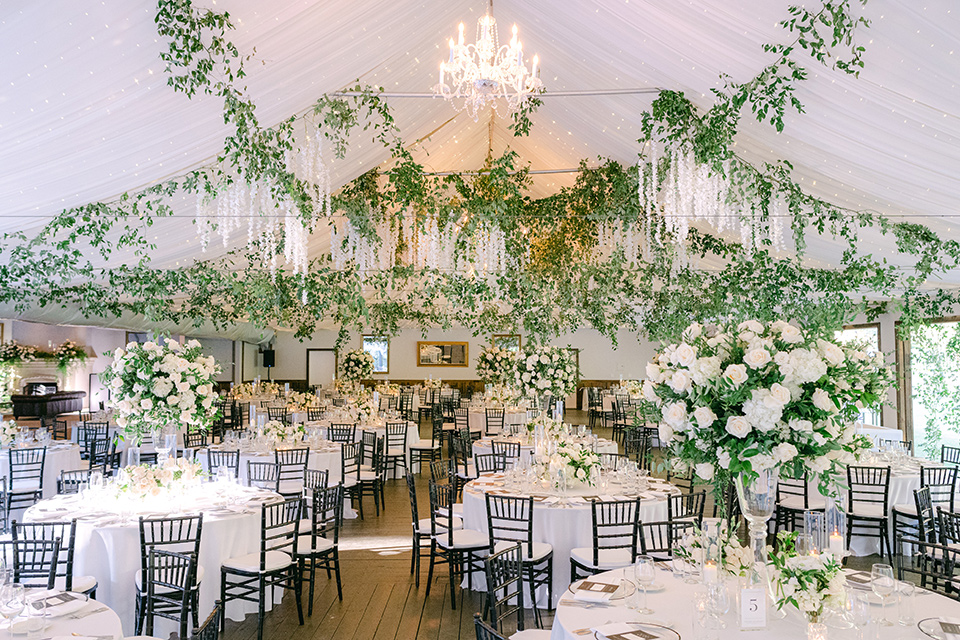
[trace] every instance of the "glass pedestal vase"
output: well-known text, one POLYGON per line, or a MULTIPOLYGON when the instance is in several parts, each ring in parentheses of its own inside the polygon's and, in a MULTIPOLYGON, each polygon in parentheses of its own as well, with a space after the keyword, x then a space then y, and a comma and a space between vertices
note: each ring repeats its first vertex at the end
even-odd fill
POLYGON ((753 629, 766 627, 766 619, 775 608, 770 606, 769 589, 766 566, 767 562, 766 543, 768 523, 774 512, 776 504, 778 477, 777 471, 771 469, 758 472, 755 476, 737 475, 734 480, 741 511, 748 523, 750 545, 753 555, 753 566, 745 578, 746 588, 762 590, 767 594, 764 603, 766 614, 762 625, 755 621, 749 626, 741 625, 742 629, 753 629))
POLYGON ((807 623, 807 629, 806 636, 807 640, 827 640, 828 635, 827 626, 822 620, 822 615, 814 613, 806 613, 805 616, 807 623))
POLYGON ((131 444, 131 445, 126 447, 126 466, 140 466, 141 452, 140 446, 131 444))

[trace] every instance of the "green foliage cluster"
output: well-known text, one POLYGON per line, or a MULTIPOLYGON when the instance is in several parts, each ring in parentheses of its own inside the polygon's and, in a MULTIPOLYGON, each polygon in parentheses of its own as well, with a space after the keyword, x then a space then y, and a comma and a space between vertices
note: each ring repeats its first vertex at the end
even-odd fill
MULTIPOLYGON (((756 252, 694 229, 688 241, 688 261, 678 261, 672 245, 654 246, 650 255, 594 258, 599 223, 632 224, 645 215, 657 222, 659 211, 643 211, 638 203, 636 168, 603 159, 595 169, 583 162, 574 185, 544 199, 530 198, 528 169, 512 150, 489 159, 482 173, 430 177, 412 157, 378 89, 358 86, 346 95, 323 96, 309 112, 312 124, 329 142, 336 157, 344 157, 350 132, 363 129, 392 154, 387 170, 366 173, 334 194, 330 211, 315 211, 315 188, 288 172, 285 157, 294 146, 294 116, 268 128, 258 121, 254 103, 241 86, 246 60, 226 36, 233 27, 229 14, 197 8, 188 0, 158 0, 156 22, 168 48, 160 55, 167 64, 169 86, 189 97, 201 93, 221 97, 225 122, 232 127, 218 162, 107 203, 93 203, 61 212, 37 235, 7 234, 1 244, 0 301, 17 307, 72 305, 91 318, 137 313, 153 321, 209 323, 222 327, 239 321, 294 329, 300 337, 310 336, 321 322, 341 328, 341 341, 351 329, 395 335, 403 322, 428 327, 470 326, 477 334, 525 332, 538 341, 589 325, 615 341, 619 330, 642 331, 652 339, 670 338, 691 321, 721 318, 795 319, 809 325, 837 326, 859 312, 880 313, 888 307, 867 301, 864 291, 901 298, 907 324, 955 303, 957 293, 921 291, 926 278, 960 262, 960 244, 942 240, 923 226, 896 222, 872 213, 846 210, 808 195, 791 178, 788 162, 756 168, 734 156, 733 143, 742 108, 749 103, 756 117, 781 129, 787 105, 803 110, 792 91, 807 75, 792 56, 801 49, 820 62, 854 74, 862 67, 862 49, 854 41, 855 28, 867 22, 853 17, 849 0, 825 0, 817 12, 794 7, 782 26, 797 37, 792 44, 767 47, 778 58, 747 83, 726 82, 709 111, 701 112, 679 92, 663 91, 643 118, 645 139, 681 140, 693 146, 697 161, 728 173, 745 205, 764 218, 773 190, 787 194, 799 257, 778 259, 766 245, 756 252), (461 221, 460 251, 481 222, 502 228, 515 266, 502 275, 469 275, 414 268, 399 261, 385 271, 360 273, 353 267, 335 270, 328 255, 312 261, 305 276, 250 263, 245 248, 175 269, 153 268, 148 230, 157 220, 171 215, 169 196, 182 193, 211 197, 236 180, 267 180, 277 194, 290 197, 305 224, 344 217, 361 233, 373 239, 377 224, 387 220, 398 233, 404 218, 421 225, 428 216, 461 221), (895 237, 899 250, 917 256, 917 270, 909 275, 856 250, 857 231, 871 226, 895 237), (849 242, 838 270, 802 266, 805 233, 838 235, 849 242), (706 259, 721 265, 710 270, 697 267, 706 259)), ((535 97, 514 117, 514 134, 526 135, 541 98, 535 97)))

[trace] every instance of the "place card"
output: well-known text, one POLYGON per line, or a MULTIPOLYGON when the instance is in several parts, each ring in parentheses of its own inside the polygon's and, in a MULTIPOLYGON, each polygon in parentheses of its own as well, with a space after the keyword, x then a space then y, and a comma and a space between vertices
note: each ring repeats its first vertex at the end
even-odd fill
POLYGON ((953 619, 940 619, 939 622, 941 629, 945 634, 950 635, 960 636, 960 626, 957 622, 951 621, 947 621, 953 619))
POLYGON ((653 640, 661 636, 642 629, 634 628, 634 625, 630 623, 611 623, 592 628, 599 636, 608 640, 653 640))
POLYGON ((856 586, 865 588, 870 585, 872 578, 872 574, 862 571, 852 572, 846 574, 846 580, 856 586))

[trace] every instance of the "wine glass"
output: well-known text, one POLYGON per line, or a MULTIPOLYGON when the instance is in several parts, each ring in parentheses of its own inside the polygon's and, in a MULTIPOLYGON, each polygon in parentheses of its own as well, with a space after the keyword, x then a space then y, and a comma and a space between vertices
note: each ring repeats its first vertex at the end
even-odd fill
POLYGON ((709 598, 710 612, 715 620, 716 627, 721 628, 725 627, 722 617, 729 612, 731 605, 729 594, 725 584, 721 582, 711 585, 709 589, 709 598))
POLYGON ((859 640, 863 640, 864 636, 864 631, 871 621, 870 607, 870 603, 866 593, 861 591, 855 592, 849 589, 847 595, 850 600, 850 612, 851 622, 858 631, 858 636, 859 640))
POLYGON ((653 584, 656 576, 656 571, 653 558, 648 555, 638 555, 634 567, 634 575, 636 583, 642 590, 642 598, 640 606, 638 608, 638 613, 648 615, 655 612, 647 607, 647 587, 653 584))
POLYGON ((8 630, 9 637, 13 638, 12 625, 12 620, 22 613, 25 606, 25 594, 23 585, 19 584, 7 584, 0 588, 0 616, 7 620, 11 620, 8 630))
MULTIPOLYGON (((886 607, 886 598, 894 593, 896 586, 896 582, 893 576, 893 568, 889 564, 877 563, 872 565, 871 578, 871 586, 873 591, 881 600, 881 605, 882 609, 886 607)), ((893 626, 893 623, 888 620, 884 610, 879 622, 883 626, 893 626)))

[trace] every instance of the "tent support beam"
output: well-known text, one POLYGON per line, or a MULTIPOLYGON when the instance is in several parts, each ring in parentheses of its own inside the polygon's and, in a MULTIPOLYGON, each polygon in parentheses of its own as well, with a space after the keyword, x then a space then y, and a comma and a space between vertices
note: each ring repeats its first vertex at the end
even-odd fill
MULTIPOLYGON (((664 89, 657 87, 635 88, 568 91, 547 92, 537 95, 538 98, 543 99, 558 97, 588 97, 622 95, 656 94, 664 89)), ((437 94, 430 92, 383 92, 376 95, 385 98, 404 98, 425 99, 442 97, 437 94)), ((338 91, 330 95, 340 97, 359 97, 366 94, 356 91, 338 91)))

